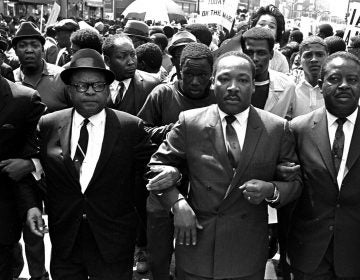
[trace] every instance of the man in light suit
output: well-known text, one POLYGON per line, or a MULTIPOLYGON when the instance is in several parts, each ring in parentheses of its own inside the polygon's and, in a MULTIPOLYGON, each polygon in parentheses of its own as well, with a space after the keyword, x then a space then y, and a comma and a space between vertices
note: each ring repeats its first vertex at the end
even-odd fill
POLYGON ((15 244, 19 241, 21 234, 23 219, 18 215, 17 208, 17 188, 20 183, 23 184, 22 179, 28 181, 24 176, 34 170, 34 166, 30 158, 38 155, 38 149, 35 132, 38 121, 45 109, 45 105, 40 102, 40 97, 37 91, 11 82, 0 75, 0 177, 0 279, 8 280, 12 279, 12 250, 15 244))
POLYGON ((319 82, 325 102, 325 106, 305 115, 295 118, 291 123, 291 127, 294 132, 297 150, 304 183, 304 189, 293 210, 289 225, 288 246, 288 254, 295 279, 360 279, 360 224, 359 220, 360 206, 360 158, 360 119, 358 105, 360 93, 360 61, 354 55, 344 52, 339 52, 331 55, 325 60, 321 72, 319 82))
MULTIPOLYGON (((49 231, 52 244, 52 256, 50 265, 51 279, 88 279, 88 277, 96 279, 131 279, 137 218, 134 194, 138 186, 135 180, 143 171, 154 149, 140 119, 126 113, 106 108, 107 99, 109 94, 109 85, 114 79, 114 74, 106 68, 101 55, 93 49, 81 49, 73 56, 69 68, 62 72, 61 78, 67 84, 74 107, 46 115, 39 122, 41 164, 44 170, 46 179, 46 204, 49 220, 49 231)), ((41 216, 33 194, 24 187, 23 198, 28 202, 24 206, 28 212, 28 222, 32 231, 40 236, 42 225, 41 216)))
POLYGON ((257 109, 250 105, 254 87, 255 65, 249 57, 239 52, 229 52, 219 57, 214 66, 213 86, 217 101, 217 105, 182 112, 177 123, 167 135, 166 139, 152 157, 150 163, 151 170, 155 175, 148 183, 147 188, 159 194, 159 198, 167 209, 172 209, 174 215, 175 235, 177 240, 176 255, 177 275, 179 279, 263 279, 268 250, 267 215, 267 204, 277 207, 283 206, 300 195, 301 183, 297 177, 291 182, 276 181, 276 165, 290 157, 296 159, 293 140, 285 120, 270 113, 257 109), (179 181, 180 174, 179 169, 186 169, 190 179, 188 196, 183 197, 174 185, 179 181))

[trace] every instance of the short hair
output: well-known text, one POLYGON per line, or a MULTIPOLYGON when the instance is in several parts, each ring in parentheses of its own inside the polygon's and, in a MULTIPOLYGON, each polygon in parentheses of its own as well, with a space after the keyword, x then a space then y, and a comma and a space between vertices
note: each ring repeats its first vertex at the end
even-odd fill
POLYGON ((163 29, 163 31, 167 38, 171 38, 174 34, 175 33, 173 28, 172 27, 167 25, 168 26, 164 26, 163 29))
POLYGON ((195 24, 190 24, 185 27, 185 30, 189 31, 191 33, 196 37, 199 42, 204 44, 208 46, 211 44, 212 40, 212 34, 209 28, 205 24, 193 23, 195 24))
POLYGON ((159 26, 151 26, 149 29, 149 34, 150 36, 154 34, 161 33, 159 34, 164 34, 163 29, 159 26))
POLYGON ((94 30, 90 29, 79 29, 71 34, 70 41, 81 49, 88 48, 93 49, 102 54, 102 45, 103 41, 102 37, 99 33, 94 30))
POLYGON ((215 60, 213 68, 213 76, 215 76, 216 75, 217 67, 219 63, 220 60, 226 57, 233 56, 239 57, 244 59, 248 61, 250 64, 251 69, 252 73, 252 76, 254 79, 256 71, 256 67, 252 59, 247 55, 242 52, 238 51, 229 51, 231 52, 227 52, 221 55, 215 60))
POLYGON ((356 63, 359 67, 360 69, 360 60, 354 55, 348 52, 344 51, 339 51, 341 52, 337 52, 330 55, 326 58, 321 68, 320 72, 320 76, 321 80, 324 80, 325 73, 325 69, 330 62, 336 58, 340 57, 346 60, 350 60, 356 63))
MULTIPOLYGON (((138 67, 141 62, 143 62, 150 68, 155 72, 152 73, 156 73, 159 71, 162 64, 162 52, 159 46, 154 43, 146 43, 137 47, 136 50, 138 65, 138 67)), ((143 70, 145 69, 141 69, 139 70, 143 70)))
POLYGON ((341 38, 337 36, 328 36, 330 37, 326 37, 324 40, 327 46, 330 55, 331 54, 341 51, 345 51, 346 49, 346 45, 345 41, 341 38))
POLYGON ((104 41, 102 47, 103 54, 109 57, 110 57, 112 53, 114 50, 115 44, 117 40, 126 40, 131 43, 132 46, 133 44, 131 38, 124 34, 113 34, 115 35, 108 36, 104 41))
POLYGON ((155 44, 157 44, 161 49, 163 51, 165 50, 168 44, 168 40, 166 36, 166 35, 160 33, 156 33, 152 35, 151 34, 151 38, 155 44))
POLYGON ((303 40, 303 33, 299 30, 293 30, 290 34, 290 40, 293 41, 297 42, 297 43, 301 44, 301 43, 303 40))
POLYGON ((304 50, 308 45, 313 44, 318 44, 322 45, 325 49, 328 54, 328 49, 327 45, 324 40, 320 37, 315 35, 313 35, 306 38, 306 39, 302 41, 299 47, 299 55, 301 56, 304 50))
POLYGON ((323 23, 325 24, 320 24, 318 27, 318 35, 323 38, 325 38, 333 35, 333 29, 331 25, 327 23, 323 23))
POLYGON ((240 41, 242 49, 245 50, 245 42, 247 39, 260 40, 267 40, 268 42, 270 52, 272 50, 273 50, 275 42, 274 38, 270 30, 267 29, 262 27, 254 27, 248 30, 241 36, 240 41))
POLYGON ((213 56, 211 50, 205 44, 199 43, 191 43, 187 45, 186 45, 181 54, 180 61, 180 66, 184 65, 186 59, 201 59, 205 58, 208 62, 211 69, 213 66, 213 56))
POLYGON ((350 46, 354 48, 360 48, 360 36, 357 35, 355 36, 350 37, 350 46))
POLYGON ((276 20, 277 23, 276 38, 275 37, 276 42, 280 42, 283 33, 285 29, 285 22, 283 14, 280 11, 277 7, 271 4, 269 5, 264 7, 260 7, 254 15, 252 16, 251 21, 251 27, 257 26, 256 25, 262 15, 266 15, 267 14, 273 16, 276 20))

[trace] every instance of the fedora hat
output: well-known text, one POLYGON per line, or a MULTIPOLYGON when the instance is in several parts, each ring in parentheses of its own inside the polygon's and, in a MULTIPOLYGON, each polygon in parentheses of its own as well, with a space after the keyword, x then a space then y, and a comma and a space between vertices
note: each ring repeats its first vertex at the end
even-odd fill
POLYGON ((179 31, 173 36, 169 46, 168 49, 169 54, 172 55, 174 49, 180 46, 186 45, 190 43, 197 42, 197 40, 195 36, 189 32, 187 31, 179 31))
POLYGON ((33 38, 38 39, 41 43, 43 46, 45 42, 45 39, 41 34, 39 30, 35 24, 31 22, 27 21, 21 23, 14 37, 11 42, 13 47, 15 47, 18 41, 28 38, 33 38))
POLYGON ((149 28, 147 24, 141 21, 135 20, 129 20, 126 24, 123 31, 125 35, 132 36, 142 39, 146 41, 150 42, 151 40, 149 36, 149 28))
POLYGON ((69 68, 64 70, 60 74, 61 78, 65 84, 70 84, 70 78, 74 73, 76 71, 83 69, 94 69, 99 71, 105 74, 107 84, 111 84, 114 81, 115 77, 114 73, 110 70, 106 69, 104 61, 101 55, 96 51, 92 49, 84 48, 86 49, 81 49, 74 54, 70 62, 69 68))

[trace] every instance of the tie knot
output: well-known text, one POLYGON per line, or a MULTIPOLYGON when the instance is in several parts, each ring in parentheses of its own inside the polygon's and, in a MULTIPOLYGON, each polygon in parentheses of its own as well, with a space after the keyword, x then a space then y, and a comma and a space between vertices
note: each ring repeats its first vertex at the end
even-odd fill
POLYGON ((340 127, 341 126, 347 121, 347 118, 338 118, 336 121, 340 127))
POLYGON ((85 118, 83 121, 83 125, 81 126, 85 126, 83 127, 88 126, 86 125, 90 122, 89 119, 85 118))
POLYGON ((226 117, 225 115, 225 119, 227 123, 228 124, 232 124, 236 119, 237 118, 233 115, 227 115, 226 117))

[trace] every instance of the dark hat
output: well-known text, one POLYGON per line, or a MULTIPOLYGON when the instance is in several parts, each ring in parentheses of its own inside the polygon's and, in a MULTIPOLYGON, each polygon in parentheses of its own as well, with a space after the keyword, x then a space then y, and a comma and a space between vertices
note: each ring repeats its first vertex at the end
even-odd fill
POLYGON ((147 24, 141 21, 135 20, 129 20, 126 24, 123 31, 126 35, 131 36, 129 37, 133 36, 144 40, 150 42, 151 40, 149 36, 149 28, 147 24))
POLYGON ((0 36, 0 50, 4 51, 4 53, 7 49, 8 45, 6 38, 0 36))
POLYGON ((16 46, 17 42, 23 39, 30 38, 34 38, 38 39, 41 43, 43 46, 45 42, 45 39, 41 34, 39 30, 35 24, 34 23, 25 21, 21 23, 13 39, 12 40, 12 46, 16 46))
POLYGON ((86 49, 81 49, 74 54, 72 58, 68 69, 63 70, 60 75, 61 78, 65 84, 70 84, 70 78, 75 71, 82 69, 94 69, 99 71, 105 74, 106 78, 108 84, 110 84, 114 81, 115 77, 114 73, 110 70, 106 69, 104 61, 101 55, 96 51, 92 49, 84 48, 86 49))
POLYGON ((180 46, 186 45, 190 43, 197 42, 197 40, 195 36, 189 32, 187 31, 179 31, 173 36, 169 46, 168 49, 169 54, 173 54, 171 53, 175 50, 174 49, 180 46))
POLYGON ((72 32, 77 30, 80 28, 78 23, 71 19, 64 19, 56 23, 54 27, 55 31, 67 31, 72 32))

